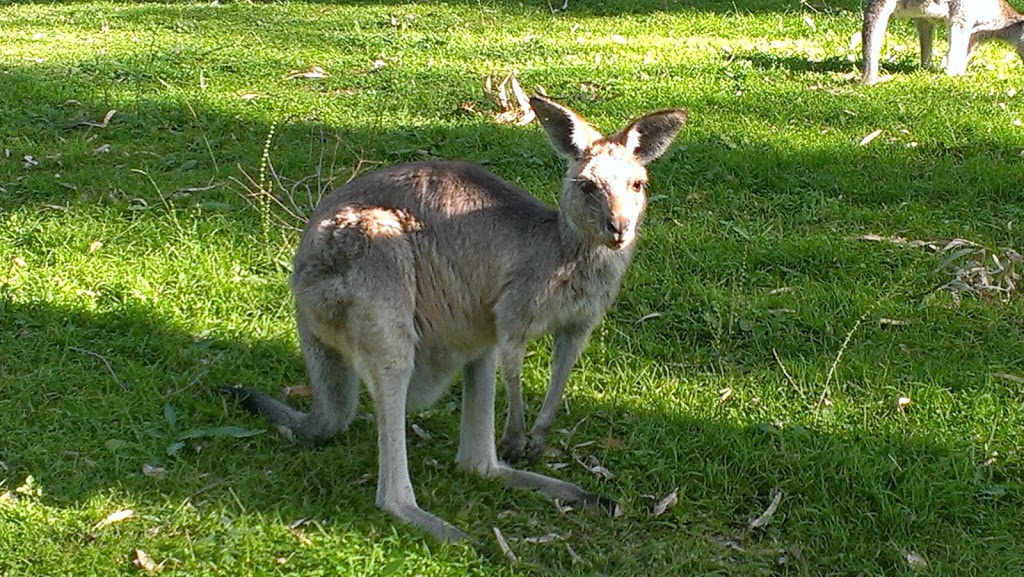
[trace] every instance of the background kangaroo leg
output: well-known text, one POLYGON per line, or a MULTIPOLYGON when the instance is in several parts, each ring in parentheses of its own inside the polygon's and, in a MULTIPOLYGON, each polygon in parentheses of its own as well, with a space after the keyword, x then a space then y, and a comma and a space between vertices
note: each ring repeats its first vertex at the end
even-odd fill
POLYGON ((879 74, 881 54, 888 23, 896 8, 896 0, 870 0, 868 6, 865 10, 862 32, 863 66, 862 82, 869 85, 877 83, 879 74))
POLYGON ((951 23, 949 33, 949 46, 946 61, 946 71, 947 75, 954 76, 962 75, 966 72, 970 51, 971 35, 971 31, 964 23, 955 21, 951 23))
POLYGON ((920 55, 922 68, 931 70, 933 67, 933 57, 935 30, 936 26, 935 22, 927 19, 916 19, 915 22, 919 37, 920 55))

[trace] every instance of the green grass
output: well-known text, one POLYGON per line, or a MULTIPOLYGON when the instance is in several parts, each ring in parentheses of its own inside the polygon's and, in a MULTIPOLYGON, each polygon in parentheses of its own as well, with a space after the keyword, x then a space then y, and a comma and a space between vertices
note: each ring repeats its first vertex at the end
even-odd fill
MULTIPOLYGON (((856 84, 858 52, 848 44, 860 25, 859 2, 571 1, 569 11, 552 13, 547 2, 0 3, 0 440, 0 575, 135 575, 134 550, 144 550, 166 575, 1020 575, 1024 560, 1024 303, 942 290, 951 277, 942 254, 898 243, 861 240, 865 234, 933 241, 962 237, 994 251, 1022 247, 1024 68, 1005 46, 983 46, 963 79, 917 70, 916 38, 906 22, 891 27, 883 66, 894 78, 871 89, 856 84), (626 287, 574 373, 548 464, 566 464, 556 474, 625 502, 624 517, 558 511, 542 498, 454 472, 459 397, 455 391, 430 412, 412 417, 434 440, 410 436, 410 468, 421 505, 468 530, 489 552, 435 543, 374 508, 375 429, 363 418, 337 442, 319 449, 292 443, 227 404, 214 391, 222 383, 241 383, 272 392, 304 382, 286 281, 297 235, 242 199, 247 179, 274 184, 264 158, 304 205, 322 189, 377 166, 424 158, 470 158, 553 202, 563 168, 537 128, 495 124, 482 80, 514 70, 527 89, 539 84, 608 131, 654 107, 685 106, 691 119, 671 154, 651 166, 651 207, 626 287), (492 528, 499 526, 521 561, 510 566, 493 543, 492 528), (767 526, 749 529, 778 489, 784 495, 767 526), (603 481, 578 464, 592 456, 617 476, 603 481), (655 518, 650 506, 678 488, 679 504, 655 518), (325 79, 287 78, 313 65, 326 70, 325 79), (128 508, 132 517, 99 527, 108 514, 128 508), (553 533, 560 539, 536 544, 524 539, 553 533), (907 555, 918 554, 928 566, 912 568, 907 555)), ((546 378, 547 341, 533 347, 524 372, 530 406, 538 407, 546 378)))

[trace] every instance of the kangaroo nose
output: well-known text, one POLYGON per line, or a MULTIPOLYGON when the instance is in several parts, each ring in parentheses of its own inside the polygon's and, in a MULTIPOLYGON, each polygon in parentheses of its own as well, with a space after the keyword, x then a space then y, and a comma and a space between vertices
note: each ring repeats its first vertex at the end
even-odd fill
POLYGON ((606 224, 608 233, 614 238, 617 244, 621 244, 626 236, 629 229, 630 223, 628 219, 623 217, 611 217, 606 224))

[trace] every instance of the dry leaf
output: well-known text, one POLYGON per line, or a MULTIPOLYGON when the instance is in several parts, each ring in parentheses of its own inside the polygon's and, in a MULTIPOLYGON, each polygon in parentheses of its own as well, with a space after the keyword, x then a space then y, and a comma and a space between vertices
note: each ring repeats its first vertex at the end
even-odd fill
POLYGON ((556 509, 559 513, 564 514, 572 511, 575 509, 570 505, 564 504, 558 499, 554 499, 553 503, 556 509))
POLYGON ((863 146, 868 144, 878 137, 878 136, 882 134, 883 130, 881 129, 877 129, 863 138, 858 145, 863 146))
POLYGON ((485 80, 484 92, 500 110, 494 116, 495 120, 501 123, 524 125, 529 123, 536 117, 529 102, 529 97, 522 88, 513 71, 506 76, 494 89, 493 80, 490 76, 485 80))
POLYGON ((564 537, 556 533, 549 533, 539 537, 530 537, 524 538, 521 540, 525 543, 538 544, 544 544, 558 540, 564 540, 564 537))
POLYGON ((132 517, 134 515, 134 511, 129 509, 121 510, 111 513, 93 526, 93 531, 101 529, 105 527, 125 520, 132 517))
POLYGON ((417 424, 412 424, 411 428, 414 433, 415 434, 422 439, 427 440, 432 438, 430 434, 417 424))
POLYGON ((142 467, 142 473, 146 476, 158 480, 162 478, 166 472, 165 468, 156 466, 152 466, 148 464, 144 464, 142 467))
POLYGON ((254 92, 245 92, 241 94, 240 93, 239 98, 245 101, 251 101, 261 96, 254 92))
POLYGON ((146 552, 140 549, 135 549, 132 564, 144 571, 148 573, 154 572, 160 568, 157 564, 156 565, 146 552))
POLYGON ((730 388, 726 388, 719 391, 720 397, 720 402, 726 402, 732 396, 734 391, 730 388))
POLYGON ((643 322, 652 319, 657 318, 662 316, 662 313, 658 312, 653 312, 643 316, 639 318, 636 322, 643 322))
POLYGON ((899 396, 896 402, 896 407, 898 410, 902 410, 906 407, 911 403, 911 399, 905 396, 899 396))
POLYGON ((882 327, 904 327, 910 325, 909 321, 893 319, 882 317, 884 318, 880 318, 879 322, 882 327))
POLYGON ((583 562, 583 560, 567 541, 565 544, 568 553, 574 564, 583 562))
POLYGON ((93 253, 99 250, 103 246, 103 242, 99 240, 94 240, 89 244, 88 249, 88 253, 93 253))
POLYGON ((114 115, 118 112, 116 109, 109 109, 101 121, 97 123, 95 122, 86 121, 81 123, 83 125, 99 128, 106 128, 109 124, 114 115))
POLYGON ((293 537, 303 545, 308 547, 313 545, 313 542, 307 537, 297 530, 292 529, 288 529, 288 532, 293 535, 293 537))
POLYGON ((928 563, 924 557, 915 551, 904 552, 904 558, 908 565, 912 569, 922 569, 928 566, 928 563))
POLYGON ((313 65, 300 70, 294 70, 290 71, 286 78, 287 79, 305 78, 309 79, 324 78, 328 76, 325 70, 319 66, 313 65))
POLYGON ((612 43, 613 42, 617 44, 623 44, 623 45, 627 43, 627 40, 622 36, 618 34, 615 34, 611 36, 612 43))
POLYGON ((313 398, 313 391, 311 386, 307 385, 297 385, 295 386, 288 386, 283 389, 283 396, 288 397, 313 398))
POLYGON ((591 455, 589 458, 590 463, 585 463, 578 459, 576 461, 587 470, 605 480, 611 480, 615 478, 615 475, 609 470, 601 465, 595 456, 591 455))
POLYGON ((92 152, 93 156, 109 152, 110 150, 110 144, 103 144, 94 149, 92 152))
POLYGON ((753 520, 748 525, 749 528, 757 528, 762 527, 767 524, 775 513, 781 501, 782 495, 782 491, 778 489, 774 489, 773 492, 774 493, 772 502, 764 512, 760 516, 753 520))
POLYGON ((512 551, 502 533, 498 527, 493 527, 493 531, 499 547, 506 558, 510 563, 515 564, 519 561, 514 552, 512 551))
POLYGON ((655 504, 652 510, 653 517, 657 517, 663 514, 668 510, 675 506, 678 502, 678 488, 655 504))

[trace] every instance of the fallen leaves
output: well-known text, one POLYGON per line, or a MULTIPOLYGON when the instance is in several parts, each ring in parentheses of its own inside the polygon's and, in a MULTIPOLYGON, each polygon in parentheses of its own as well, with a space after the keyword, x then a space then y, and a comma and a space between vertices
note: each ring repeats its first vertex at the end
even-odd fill
POLYGON ((658 517, 664 514, 664 513, 678 504, 678 488, 677 488, 660 500, 652 507, 652 514, 654 517, 658 517))
POLYGON ((329 77, 329 74, 321 67, 316 65, 312 65, 302 69, 288 71, 290 72, 284 78, 289 80, 302 78, 303 79, 316 79, 329 77))
POLYGON ((903 557, 909 568, 916 570, 926 568, 928 564, 927 560, 921 555, 914 551, 904 551, 903 557))
POLYGON ((897 398, 896 403, 896 409, 901 412, 907 407, 911 404, 911 398, 902 395, 897 398))
POLYGON ((499 528, 495 526, 492 530, 498 545, 502 553, 511 564, 515 564, 518 563, 518 558, 514 552, 513 552, 504 536, 499 528))
POLYGON ((611 480, 617 477, 609 470, 600 464, 600 463, 596 456, 590 455, 585 463, 582 459, 576 459, 577 463, 586 470, 594 474, 603 480, 611 480))
POLYGON ((874 131, 863 137, 859 143, 859 146, 865 146, 870 143, 883 133, 883 129, 878 129, 874 131))
POLYGON ((769 522, 776 512, 782 499, 783 494, 780 489, 774 489, 772 501, 761 515, 749 522, 748 527, 752 529, 763 527, 769 522))
POLYGON ((84 121, 79 125, 89 126, 102 129, 107 127, 114 116, 118 111, 115 109, 109 109, 105 114, 99 122, 84 121))
POLYGON ((1024 255, 1012 248, 1007 247, 991 248, 965 239, 911 240, 898 236, 885 236, 874 234, 864 234, 856 239, 874 242, 886 242, 911 248, 918 248, 945 256, 936 270, 945 272, 952 278, 937 289, 949 292, 957 305, 963 294, 969 294, 988 301, 1008 302, 1024 284, 1024 255))
POLYGON ((162 479, 166 472, 166 468, 162 467, 145 464, 141 468, 143 475, 153 479, 158 480, 162 479))
POLYGON ((521 126, 529 123, 535 118, 535 114, 530 104, 528 96, 522 88, 514 72, 510 72, 495 86, 495 77, 489 76, 485 79, 484 92, 493 103, 498 107, 499 111, 493 115, 497 122, 505 124, 512 124, 521 126))
POLYGON ((154 572, 162 568, 162 565, 157 565, 144 550, 136 548, 133 554, 132 564, 145 572, 150 573, 154 572))
POLYGON ((106 527, 126 520, 134 516, 134 511, 130 509, 126 509, 113 512, 109 514, 101 520, 94 524, 92 528, 93 532, 98 531, 106 527))

